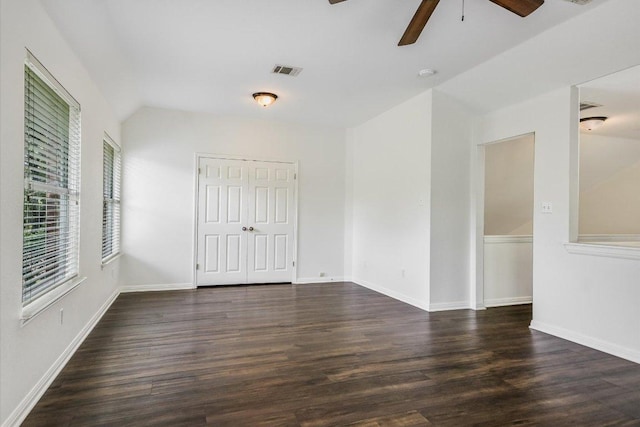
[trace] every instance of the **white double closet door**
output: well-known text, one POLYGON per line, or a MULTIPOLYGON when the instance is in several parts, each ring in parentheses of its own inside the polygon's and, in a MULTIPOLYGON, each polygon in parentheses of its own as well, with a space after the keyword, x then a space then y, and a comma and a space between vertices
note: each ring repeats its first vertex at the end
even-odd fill
POLYGON ((295 210, 295 164, 287 163, 209 158, 200 158, 198 168, 198 197, 196 286, 231 284, 291 282, 293 278, 293 271, 295 240, 294 230, 295 210))

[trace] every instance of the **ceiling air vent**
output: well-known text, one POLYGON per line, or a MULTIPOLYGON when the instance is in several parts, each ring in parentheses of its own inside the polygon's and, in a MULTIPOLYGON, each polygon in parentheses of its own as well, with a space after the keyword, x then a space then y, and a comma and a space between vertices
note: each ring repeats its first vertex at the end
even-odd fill
POLYGON ((580 103, 580 111, 582 111, 587 110, 593 108, 600 107, 603 105, 595 103, 586 101, 580 103))
POLYGON ((566 1, 580 5, 584 5, 588 4, 592 2, 592 0, 564 0, 566 1))
POLYGON ((302 70, 302 68, 298 67, 289 66, 283 65, 275 65, 271 73, 287 75, 294 77, 298 75, 302 70))

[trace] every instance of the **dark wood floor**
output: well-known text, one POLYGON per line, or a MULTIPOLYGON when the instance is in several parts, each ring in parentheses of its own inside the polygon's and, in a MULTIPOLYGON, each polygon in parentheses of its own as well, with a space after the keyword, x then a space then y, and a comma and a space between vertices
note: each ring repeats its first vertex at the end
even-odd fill
POLYGON ((25 421, 24 426, 129 426, 226 426, 299 426, 355 425, 359 426, 570 425, 583 426, 640 425, 640 366, 530 329, 531 306, 517 306, 477 312, 465 310, 430 314, 347 282, 317 285, 283 285, 205 289, 190 291, 124 294, 119 297, 25 421))

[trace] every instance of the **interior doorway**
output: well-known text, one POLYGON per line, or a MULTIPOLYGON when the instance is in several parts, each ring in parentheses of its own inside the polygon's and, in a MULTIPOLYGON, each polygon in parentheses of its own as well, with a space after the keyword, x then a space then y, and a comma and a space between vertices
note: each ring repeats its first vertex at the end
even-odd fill
POLYGON ((534 133, 516 137, 483 145, 484 155, 483 234, 483 298, 485 307, 492 307, 533 303, 533 224, 534 202, 534 133))
POLYGON ((257 283, 284 283, 293 281, 295 268, 296 226, 296 193, 295 182, 297 178, 296 165, 292 163, 234 159, 215 157, 199 157, 197 163, 196 256, 195 286, 223 285, 257 283))

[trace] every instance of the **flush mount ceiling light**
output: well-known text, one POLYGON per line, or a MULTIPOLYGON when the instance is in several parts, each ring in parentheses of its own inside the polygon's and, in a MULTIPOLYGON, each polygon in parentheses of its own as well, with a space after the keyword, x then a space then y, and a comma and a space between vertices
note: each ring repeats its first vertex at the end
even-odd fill
POLYGON ((591 131, 596 129, 603 125, 607 117, 603 116, 597 117, 589 117, 580 119, 580 127, 582 130, 591 131))
POLYGON ((258 92, 253 94, 253 97, 256 101, 257 102, 264 107, 267 107, 274 103, 277 99, 279 97, 275 94, 267 92, 258 92))
POLYGON ((419 71, 418 74, 419 77, 429 77, 434 75, 438 72, 436 70, 427 68, 419 71))

